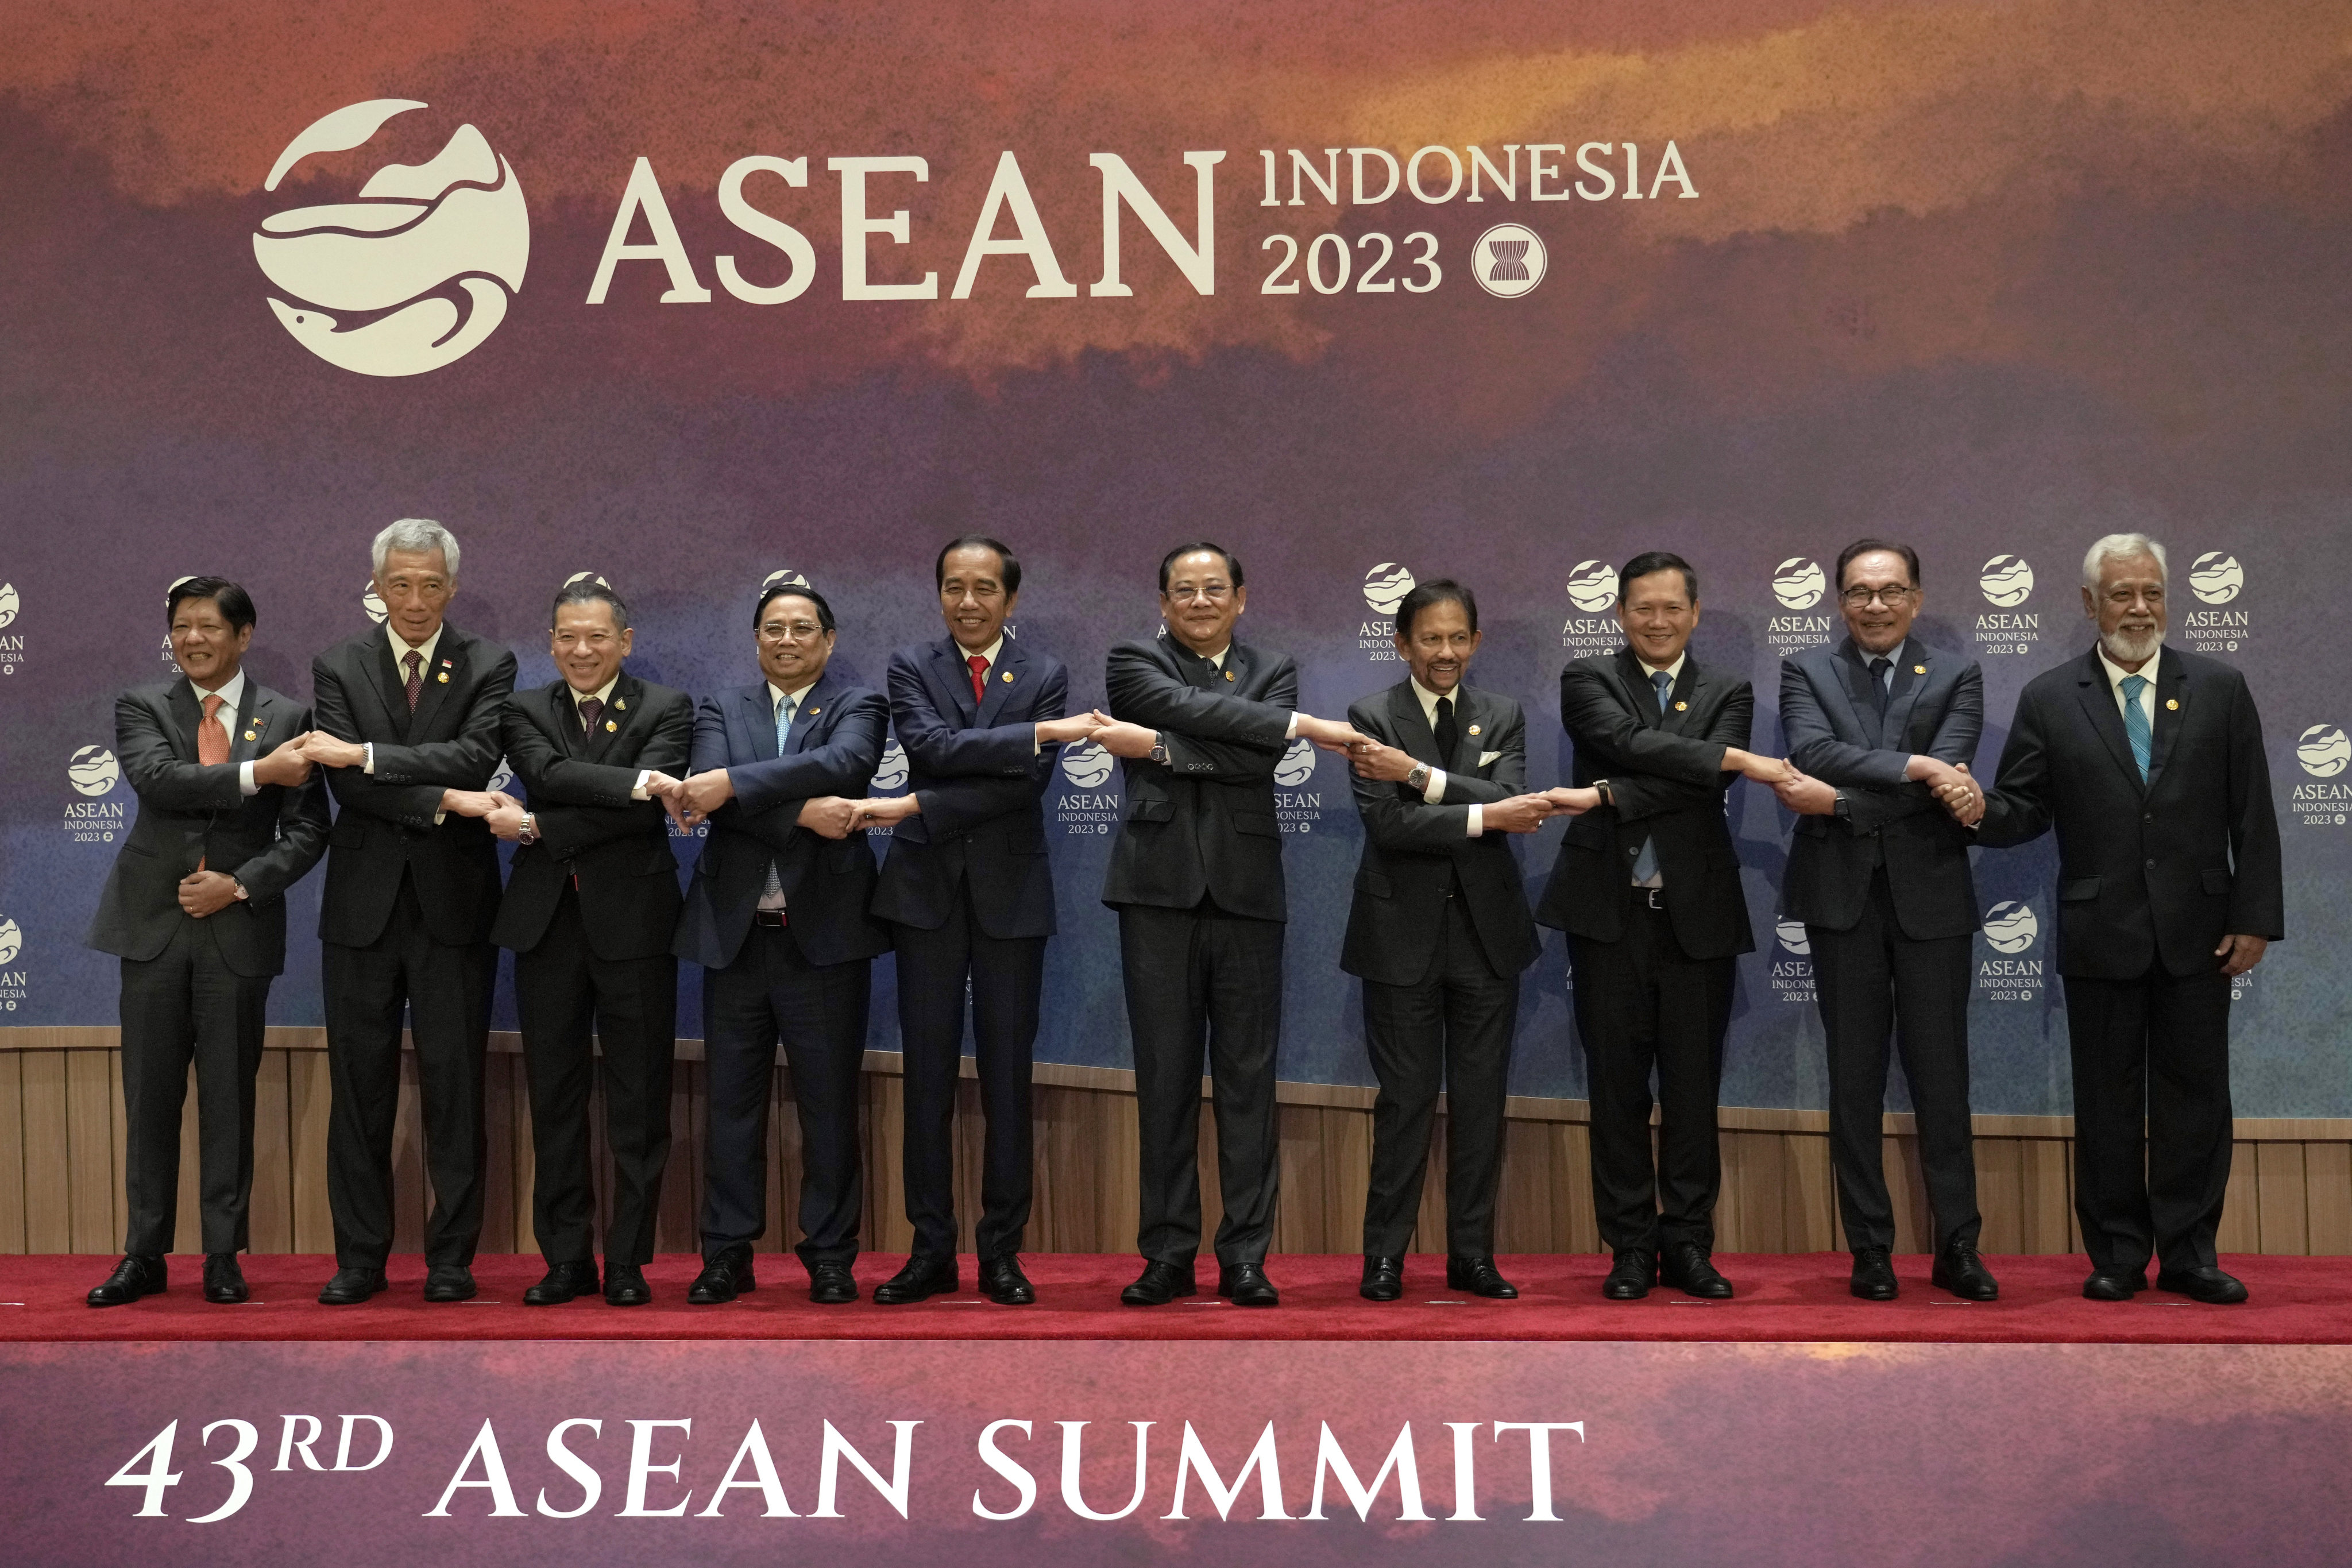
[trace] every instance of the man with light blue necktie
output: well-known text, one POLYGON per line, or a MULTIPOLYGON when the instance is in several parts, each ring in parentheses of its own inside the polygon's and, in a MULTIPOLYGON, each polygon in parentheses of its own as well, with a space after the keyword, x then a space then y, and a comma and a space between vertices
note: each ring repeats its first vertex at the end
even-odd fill
POLYGON ((2164 647, 2166 558, 2162 545, 2140 533, 2102 537, 2084 557, 2083 599, 2099 638, 2088 655, 2040 676, 2023 690, 1993 787, 1978 802, 1966 781, 1938 788, 1938 796, 1990 847, 2023 844, 2054 825, 2060 854, 2057 903, 2074 1080, 2076 1207, 2092 1269, 2083 1291, 2090 1300, 2124 1300, 2144 1289, 2150 1253, 2159 1261, 2158 1288, 2216 1304, 2245 1300, 2246 1287, 2218 1267, 2215 1245, 2232 1153, 2227 1034, 2231 980, 2260 963, 2268 942, 2284 936, 2281 850, 2258 712, 2242 675, 2223 663, 2164 647))

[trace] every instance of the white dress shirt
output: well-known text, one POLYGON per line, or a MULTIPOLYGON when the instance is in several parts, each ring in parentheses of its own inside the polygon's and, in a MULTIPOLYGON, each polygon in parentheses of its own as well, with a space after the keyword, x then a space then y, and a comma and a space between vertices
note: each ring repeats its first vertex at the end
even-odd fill
MULTIPOLYGON (((241 668, 217 689, 207 689, 190 681, 201 706, 204 698, 218 695, 222 700, 218 714, 225 731, 236 723, 247 678, 241 668)), ((258 786, 254 774, 255 762, 248 760, 239 764, 238 780, 241 795, 251 796, 258 793, 258 786)))
MULTIPOLYGON (((1423 713, 1424 719, 1434 733, 1437 719, 1437 704, 1441 696, 1423 686, 1415 677, 1409 676, 1408 680, 1423 713)), ((1423 799, 1431 805, 1442 803, 1448 777, 1444 768, 1433 767, 1423 793, 1423 799)), ((1483 835, 1483 805, 1479 803, 1471 803, 1467 818, 1467 836, 1475 837, 1483 835)), ((1454 692, 1444 695, 1454 698, 1457 724, 1460 717, 1459 686, 1454 692)))
MULTIPOLYGON (((817 681, 812 680, 789 693, 771 682, 766 683, 772 704, 772 724, 777 710, 789 704, 793 711, 793 722, 797 723, 800 704, 817 681)), ((786 908, 786 897, 781 884, 780 875, 772 858, 767 882, 757 908, 765 910, 781 910, 786 908)))
POLYGON ((2139 693, 2137 700, 2143 717, 2148 721, 2149 732, 2153 736, 2155 670, 2160 661, 2161 644, 2137 671, 2126 670, 2109 658, 2103 643, 2096 647, 2097 656, 2108 680, 2117 707, 2119 719, 2125 717, 2126 700, 2122 683, 2126 679, 2137 674, 2146 681, 2139 693))

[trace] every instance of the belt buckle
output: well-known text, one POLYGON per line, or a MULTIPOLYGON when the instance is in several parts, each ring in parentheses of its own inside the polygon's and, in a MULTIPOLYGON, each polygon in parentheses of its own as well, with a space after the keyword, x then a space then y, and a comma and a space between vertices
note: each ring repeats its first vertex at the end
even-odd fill
POLYGON ((1644 895, 1646 905, 1652 910, 1664 911, 1665 908, 1663 900, 1663 887, 1643 887, 1640 891, 1644 895))
POLYGON ((785 929, 788 924, 788 915, 785 910, 754 910, 754 921, 757 925, 770 929, 785 929))

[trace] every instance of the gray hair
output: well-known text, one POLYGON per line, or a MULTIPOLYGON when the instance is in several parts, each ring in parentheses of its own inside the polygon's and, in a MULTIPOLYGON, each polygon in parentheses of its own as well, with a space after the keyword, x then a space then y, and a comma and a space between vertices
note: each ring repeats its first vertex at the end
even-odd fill
POLYGON ((2103 564, 2110 559, 2125 559, 2143 555, 2150 556, 2158 563, 2160 575, 2168 580, 2168 564, 2164 546, 2143 532, 2118 532, 2101 537, 2091 545, 2083 562, 2083 585, 2095 591, 2100 584, 2103 564))
POLYGON ((390 552, 441 553, 447 576, 453 584, 458 576, 460 551, 457 539, 438 522, 421 519, 403 519, 383 529, 373 539, 372 558, 373 574, 381 578, 390 552))

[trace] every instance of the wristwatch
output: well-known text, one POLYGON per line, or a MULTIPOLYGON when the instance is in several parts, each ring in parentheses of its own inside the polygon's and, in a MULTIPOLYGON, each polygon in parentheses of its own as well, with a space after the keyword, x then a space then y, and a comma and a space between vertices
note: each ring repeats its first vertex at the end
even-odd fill
POLYGON ((1833 816, 1840 820, 1851 821, 1851 802, 1842 790, 1835 792, 1833 802, 1833 816))
POLYGON ((1171 756, 1164 741, 1155 741, 1147 753, 1147 760, 1162 766, 1170 765, 1171 756))
POLYGON ((526 812, 521 820, 518 832, 518 842, 526 846, 537 842, 538 835, 535 820, 535 814, 526 812))
POLYGON ((249 893, 241 881, 232 878, 233 898, 238 900, 249 900, 249 893))
POLYGON ((1613 793, 1610 780, 1603 778, 1593 781, 1591 786, 1596 793, 1601 804, 1612 809, 1614 805, 1613 793))
POLYGON ((1405 782, 1410 789, 1417 793, 1424 793, 1430 781, 1431 768, 1427 763, 1417 763, 1409 773, 1405 782))

